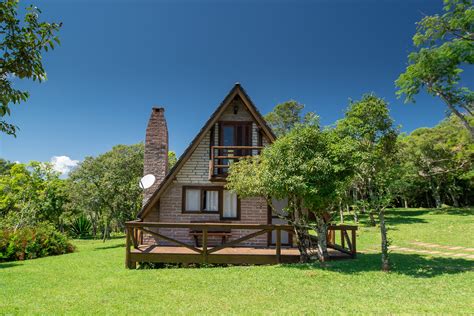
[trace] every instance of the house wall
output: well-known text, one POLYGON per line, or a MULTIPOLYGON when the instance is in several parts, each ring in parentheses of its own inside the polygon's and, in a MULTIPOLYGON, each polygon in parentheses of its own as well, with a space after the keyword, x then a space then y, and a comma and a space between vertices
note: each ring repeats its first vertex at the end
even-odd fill
MULTIPOLYGON (((180 223, 189 223, 195 221, 220 221, 220 214, 196 214, 182 213, 182 187, 187 185, 196 186, 224 186, 226 182, 217 182, 209 180, 209 171, 210 141, 211 133, 209 130, 203 139, 177 174, 173 182, 167 189, 161 197, 158 206, 145 217, 143 221, 154 221, 180 223)), ((266 201, 262 198, 248 198, 240 200, 240 220, 224 220, 223 222, 230 223, 253 224, 268 224, 268 214, 266 201)), ((218 121, 253 121, 252 116, 241 103, 239 109, 237 114, 233 114, 233 104, 230 104, 218 121)), ((160 234, 191 244, 194 242, 193 237, 189 237, 189 229, 177 229, 159 229, 160 234)), ((243 243, 240 245, 261 246, 267 246, 267 234, 262 234, 243 243)), ((232 237, 228 240, 234 240, 254 232, 253 230, 232 230, 232 237)), ((252 146, 258 146, 258 127, 254 121, 252 131, 252 146)), ((152 235, 144 235, 144 244, 155 244, 158 242, 152 235)), ((214 128, 214 143, 218 144, 218 123, 211 128, 214 128)), ((209 245, 220 244, 220 238, 215 239, 209 238, 209 245)), ((172 245, 174 244, 159 239, 159 245, 172 245)), ((264 136, 263 144, 268 144, 268 140, 264 136)))

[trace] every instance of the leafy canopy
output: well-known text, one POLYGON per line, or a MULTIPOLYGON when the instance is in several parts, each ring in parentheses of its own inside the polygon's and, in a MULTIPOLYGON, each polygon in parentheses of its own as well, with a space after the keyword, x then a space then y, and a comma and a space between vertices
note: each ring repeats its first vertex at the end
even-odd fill
POLYGON ((37 7, 31 6, 27 7, 23 22, 18 17, 18 0, 5 0, 0 2, 0 50, 3 54, 0 58, 0 132, 12 135, 16 135, 17 127, 14 125, 5 121, 4 117, 11 114, 10 103, 17 104, 28 99, 30 93, 12 87, 14 78, 23 79, 32 79, 40 82, 46 79, 46 73, 42 61, 42 53, 50 49, 54 49, 55 45, 60 43, 56 34, 59 30, 62 24, 42 22, 39 19, 41 12, 37 7))
POLYGON ((309 124, 317 126, 319 125, 319 119, 314 112, 308 112, 303 117, 301 113, 304 108, 304 105, 297 102, 297 101, 292 100, 276 105, 272 112, 265 115, 265 119, 277 137, 283 136, 296 126, 300 124, 306 125, 309 124))
POLYGON ((474 127, 465 116, 472 116, 474 108, 474 92, 468 87, 463 85, 461 75, 464 71, 463 68, 474 64, 474 6, 470 0, 445 0, 444 10, 446 14, 440 15, 427 16, 417 23, 417 31, 413 38, 413 44, 420 49, 408 55, 408 66, 395 82, 398 89, 397 93, 398 97, 405 96, 405 102, 414 102, 414 97, 423 89, 433 96, 440 97, 446 104, 449 110, 461 119, 464 126, 474 135, 474 127))

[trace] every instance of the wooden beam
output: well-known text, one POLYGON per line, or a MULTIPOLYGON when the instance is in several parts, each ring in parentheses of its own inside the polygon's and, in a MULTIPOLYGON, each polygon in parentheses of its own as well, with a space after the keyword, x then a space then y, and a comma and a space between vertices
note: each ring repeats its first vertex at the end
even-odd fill
POLYGON ((281 230, 277 228, 276 231, 276 252, 277 262, 280 263, 281 261, 281 230))
POLYGON ((258 231, 248 235, 246 235, 240 238, 227 243, 219 246, 214 247, 211 249, 210 249, 208 253, 212 253, 229 247, 240 243, 244 241, 255 237, 268 232, 270 230, 266 229, 264 229, 259 231, 258 231))
POLYGON ((143 228, 141 228, 141 230, 152 235, 157 237, 168 241, 173 242, 189 249, 194 251, 198 253, 202 253, 203 252, 199 249, 195 247, 189 245, 185 243, 175 239, 165 236, 147 229, 143 228))

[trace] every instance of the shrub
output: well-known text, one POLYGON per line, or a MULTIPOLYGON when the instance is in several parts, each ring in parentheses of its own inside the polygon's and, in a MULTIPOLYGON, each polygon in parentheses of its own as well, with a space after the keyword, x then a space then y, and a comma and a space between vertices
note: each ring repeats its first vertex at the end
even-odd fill
POLYGON ((70 243, 65 235, 55 229, 53 225, 44 223, 31 227, 25 227, 15 230, 8 228, 0 229, 0 261, 6 261, 25 260, 54 255, 69 253, 75 250, 74 246, 70 243))
POLYGON ((78 218, 76 218, 76 219, 70 227, 70 233, 73 237, 78 238, 89 238, 91 235, 92 222, 83 215, 78 218))

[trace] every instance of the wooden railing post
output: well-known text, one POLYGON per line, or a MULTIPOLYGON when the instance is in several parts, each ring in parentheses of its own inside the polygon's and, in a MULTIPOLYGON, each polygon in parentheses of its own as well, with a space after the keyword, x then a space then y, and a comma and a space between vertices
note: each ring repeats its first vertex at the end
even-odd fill
POLYGON ((125 263, 125 267, 131 270, 132 264, 130 256, 130 249, 131 245, 130 238, 130 228, 128 227, 126 227, 126 250, 125 263))
POLYGON ((203 262, 206 263, 208 262, 208 258, 207 243, 208 228, 206 227, 205 227, 202 232, 203 233, 202 238, 202 248, 203 262))
POLYGON ((344 232, 341 228, 340 234, 341 240, 341 244, 342 248, 345 248, 345 241, 344 232))
POLYGON ((280 263, 281 261, 281 230, 278 226, 276 229, 276 251, 277 263, 280 263))
POLYGON ((351 233, 352 237, 352 250, 351 248, 352 257, 355 258, 357 254, 356 247, 356 230, 354 229, 353 228, 351 233))

